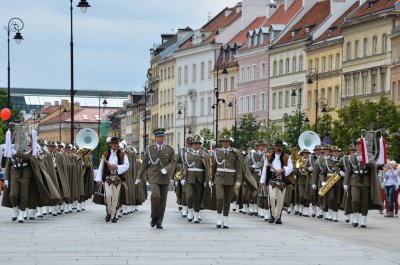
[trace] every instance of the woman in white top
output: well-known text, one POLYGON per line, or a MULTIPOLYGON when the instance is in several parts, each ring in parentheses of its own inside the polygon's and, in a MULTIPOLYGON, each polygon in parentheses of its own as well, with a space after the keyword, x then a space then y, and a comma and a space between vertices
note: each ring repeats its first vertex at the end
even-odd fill
POLYGON ((389 207, 389 211, 387 215, 384 216, 387 217, 394 217, 393 210, 394 212, 394 196, 395 192, 398 188, 400 183, 399 177, 399 173, 397 169, 397 166, 395 161, 391 161, 389 167, 389 168, 384 169, 384 182, 387 201, 389 207))

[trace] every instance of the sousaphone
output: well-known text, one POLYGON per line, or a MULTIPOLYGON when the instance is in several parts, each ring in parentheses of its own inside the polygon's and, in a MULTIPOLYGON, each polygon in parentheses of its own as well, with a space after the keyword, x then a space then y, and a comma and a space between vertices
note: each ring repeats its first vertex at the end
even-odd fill
POLYGON ((300 136, 298 140, 298 144, 300 148, 300 150, 307 149, 311 152, 313 152, 314 148, 318 145, 321 145, 321 141, 319 135, 316 133, 312 131, 304 131, 300 136))
POLYGON ((89 149, 92 150, 96 148, 99 142, 99 138, 97 132, 94 130, 90 128, 83 128, 85 129, 81 129, 76 136, 76 143, 79 148, 89 149))

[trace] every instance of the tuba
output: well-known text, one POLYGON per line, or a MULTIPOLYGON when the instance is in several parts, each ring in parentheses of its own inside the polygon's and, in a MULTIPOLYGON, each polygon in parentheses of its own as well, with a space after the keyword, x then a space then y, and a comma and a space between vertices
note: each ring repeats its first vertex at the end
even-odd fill
POLYGON ((28 127, 25 125, 13 123, 14 127, 15 125, 14 138, 14 147, 15 151, 19 152, 28 153, 30 149, 29 145, 30 143, 30 137, 31 139, 29 132, 28 127))
POLYGON ((97 132, 90 128, 85 128, 81 130, 80 130, 76 136, 76 144, 77 144, 79 148, 83 148, 92 150, 96 148, 99 142, 99 138, 97 132))
POLYGON ((300 135, 298 140, 298 144, 301 150, 306 149, 310 150, 312 152, 316 146, 321 144, 321 142, 320 138, 317 133, 316 133, 312 131, 305 131, 300 135))

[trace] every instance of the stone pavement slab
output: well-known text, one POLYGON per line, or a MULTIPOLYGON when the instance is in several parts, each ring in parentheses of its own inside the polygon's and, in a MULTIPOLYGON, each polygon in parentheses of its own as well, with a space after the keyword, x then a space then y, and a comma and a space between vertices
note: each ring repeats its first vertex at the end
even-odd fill
POLYGON ((150 213, 148 201, 140 209, 140 211, 124 217, 116 224, 104 222, 105 207, 92 204, 88 205, 86 212, 69 214, 56 217, 46 217, 42 220, 28 221, 24 224, 12 223, 9 208, 0 208, 0 264, 33 264, 37 265, 48 264, 72 265, 77 264, 180 264, 188 265, 207 264, 316 264, 360 264, 364 265, 375 264, 400 264, 400 245, 399 240, 400 222, 398 218, 386 219, 374 211, 368 216, 368 229, 354 228, 343 221, 337 223, 285 214, 282 218, 284 225, 272 225, 260 219, 233 212, 230 215, 230 230, 216 230, 215 225, 216 212, 206 211, 201 212, 203 220, 201 224, 188 223, 185 219, 181 218, 175 203, 175 196, 171 191, 169 195, 167 209, 163 230, 157 230, 149 226, 150 213))

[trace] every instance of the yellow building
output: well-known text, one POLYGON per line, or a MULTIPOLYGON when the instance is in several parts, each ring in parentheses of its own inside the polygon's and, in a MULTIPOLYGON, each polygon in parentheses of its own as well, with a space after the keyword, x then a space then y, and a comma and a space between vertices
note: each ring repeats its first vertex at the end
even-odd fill
POLYGON ((310 84, 308 77, 305 87, 306 111, 310 124, 315 124, 316 114, 323 115, 326 109, 332 115, 333 119, 337 119, 337 113, 335 110, 340 109, 342 104, 341 100, 342 74, 342 56, 343 38, 342 31, 340 27, 346 17, 358 7, 359 3, 357 2, 338 19, 317 39, 310 45, 306 48, 307 66, 308 72, 305 74, 312 77, 312 84, 310 84), (318 106, 318 114, 316 111, 318 106))
POLYGON ((378 101, 381 96, 388 96, 390 92, 390 70, 388 66, 391 62, 391 41, 388 37, 391 33, 394 27, 394 20, 397 14, 395 6, 397 1, 378 0, 380 1, 363 1, 363 4, 347 17, 342 25, 343 35, 344 39, 343 44, 343 58, 342 101, 344 106, 348 105, 352 99, 378 101))

